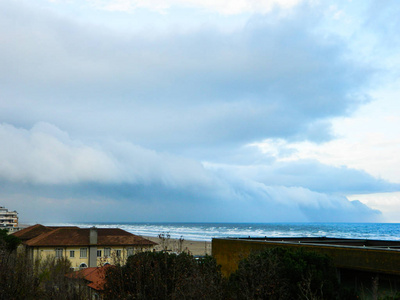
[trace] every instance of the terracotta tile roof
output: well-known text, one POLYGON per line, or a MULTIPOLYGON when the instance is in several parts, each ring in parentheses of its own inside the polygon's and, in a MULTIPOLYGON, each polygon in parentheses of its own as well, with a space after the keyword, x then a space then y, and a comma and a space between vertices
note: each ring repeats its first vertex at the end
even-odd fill
POLYGON ((80 228, 77 226, 46 226, 46 227, 51 229, 53 230, 61 228, 80 228))
POLYGON ((106 272, 107 268, 111 268, 114 266, 110 265, 106 265, 102 267, 100 267, 84 268, 84 269, 77 271, 67 275, 66 276, 70 278, 82 279, 82 278, 88 282, 87 286, 98 291, 102 291, 104 290, 104 286, 106 282, 106 272))
POLYGON ((98 228, 98 245, 149 245, 147 246, 157 245, 157 243, 151 241, 140 236, 135 235, 128 232, 124 230, 117 228, 98 228))
POLYGON ((36 225, 31 226, 18 231, 11 234, 17 237, 23 242, 25 242, 32 239, 37 237, 45 233, 48 233, 56 229, 61 228, 79 228, 75 226, 67 227, 61 227, 45 226, 40 224, 36 224, 36 225))
POLYGON ((108 268, 113 266, 110 265, 105 265, 107 266, 99 267, 92 267, 81 269, 83 270, 76 271, 71 274, 67 275, 68 277, 73 278, 82 278, 88 282, 87 286, 94 289, 98 291, 100 291, 104 290, 104 286, 106 282, 105 280, 106 270, 108 268))
POLYGON ((52 229, 47 227, 40 224, 36 224, 36 225, 31 226, 18 231, 11 234, 17 237, 23 242, 29 240, 38 236, 44 233, 50 232, 53 230, 52 229))
MULTIPOLYGON (((29 246, 89 246, 90 242, 89 238, 90 234, 90 228, 59 228, 42 234, 25 242, 29 246)), ((97 228, 98 240, 97 245, 110 246, 152 246, 157 244, 142 237, 137 236, 118 228, 97 228)))

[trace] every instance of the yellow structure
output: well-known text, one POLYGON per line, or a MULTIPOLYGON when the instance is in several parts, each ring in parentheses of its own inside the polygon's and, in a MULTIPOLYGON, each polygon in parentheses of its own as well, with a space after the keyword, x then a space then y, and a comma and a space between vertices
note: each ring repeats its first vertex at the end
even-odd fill
POLYGON ((335 238, 315 237, 263 238, 252 238, 214 238, 212 241, 212 255, 221 267, 221 271, 224 276, 228 276, 237 270, 240 261, 248 256, 252 252, 261 251, 268 248, 275 248, 300 249, 326 255, 330 257, 336 268, 339 281, 345 286, 353 288, 360 291, 365 295, 366 299, 377 299, 377 295, 389 297, 400 290, 400 241, 395 241, 335 238))
POLYGON ((330 238, 323 237, 299 238, 266 238, 214 238, 212 241, 212 254, 221 268, 222 273, 227 276, 236 271, 240 260, 247 257, 252 251, 260 251, 267 248, 279 247, 296 249, 299 248, 327 255, 332 258, 334 264, 340 270, 354 270, 379 274, 386 274, 395 276, 400 279, 400 241, 371 240, 330 238))
POLYGON ((12 234, 21 239, 23 246, 33 260, 40 259, 45 259, 50 256, 58 258, 66 257, 70 260, 74 269, 102 266, 106 264, 125 263, 127 258, 137 252, 145 250, 152 250, 156 243, 125 231, 117 228, 96 228, 60 227, 49 227, 38 224, 27 228, 12 234))

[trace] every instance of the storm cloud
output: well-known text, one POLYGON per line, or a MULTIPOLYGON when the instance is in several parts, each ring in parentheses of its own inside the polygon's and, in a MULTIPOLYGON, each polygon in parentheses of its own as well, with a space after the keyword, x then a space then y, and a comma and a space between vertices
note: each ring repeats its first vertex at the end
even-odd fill
POLYGON ((398 185, 373 176, 361 170, 329 166, 309 159, 283 163, 249 145, 269 139, 322 143, 336 138, 332 125, 333 118, 347 117, 372 100, 368 92, 371 81, 378 72, 377 68, 355 57, 347 38, 328 29, 326 18, 331 7, 304 1, 273 1, 273 5, 257 6, 247 1, 234 1, 227 7, 223 0, 214 5, 191 1, 189 6, 176 1, 166 3, 133 1, 89 1, 84 3, 42 0, 37 3, 26 1, 0 2, 0 197, 1 203, 19 210, 27 220, 79 220, 83 219, 161 221, 369 221, 380 220, 380 213, 357 201, 348 201, 347 194, 398 190, 398 185), (184 13, 174 11, 175 5, 183 5, 184 13), (77 204, 82 208, 78 213, 74 209, 77 204), (193 21, 188 20, 186 14, 193 15, 193 21))
POLYGON ((360 88, 367 80, 368 70, 345 58, 346 44, 337 37, 322 35, 314 30, 320 19, 315 12, 309 20, 301 12, 285 18, 263 15, 251 17, 242 29, 229 33, 223 33, 211 27, 200 27, 190 32, 175 31, 166 33, 148 32, 117 34, 105 26, 75 23, 67 18, 44 15, 33 8, 22 15, 5 7, 3 11, 2 33, 8 46, 0 52, 6 71, 3 75, 2 95, 15 101, 2 101, 0 117, 6 122, 30 127, 37 122, 46 121, 66 129, 74 135, 83 131, 87 134, 128 138, 136 143, 159 149, 180 149, 188 145, 213 147, 224 145, 238 145, 269 137, 297 138, 321 141, 331 138, 329 124, 324 119, 349 113, 366 100, 360 88), (13 113, 17 105, 20 109, 16 119, 13 113))
MULTIPOLYGON (((349 218, 356 221, 379 220, 380 214, 364 205, 337 195, 328 195, 305 188, 299 185, 290 187, 294 180, 286 177, 269 180, 241 172, 206 166, 194 160, 150 150, 127 143, 113 144, 94 147, 90 147, 68 137, 66 133, 49 124, 40 123, 30 130, 19 129, 9 125, 0 125, 0 143, 8 145, 0 151, 3 162, 0 166, 0 182, 2 189, 0 196, 5 204, 14 205, 21 201, 21 194, 30 196, 21 203, 20 212, 50 221, 54 214, 48 215, 48 211, 55 213, 60 221, 80 220, 86 216, 93 220, 107 211, 106 219, 118 218, 127 222, 132 218, 143 221, 163 219, 165 221, 237 221, 247 222, 280 221, 343 221, 349 218), (79 212, 75 212, 76 205, 83 209, 79 212), (44 211, 42 205, 48 208, 44 211)), ((267 171, 262 165, 256 169, 265 176, 269 173, 279 174, 283 170, 267 171)), ((370 178, 368 182, 384 188, 386 184, 370 178)), ((346 172, 338 173, 334 179, 338 180, 346 172)), ((307 186, 307 175, 303 180, 303 186, 307 186)), ((325 191, 329 190, 329 186, 325 186, 325 191)), ((291 170, 292 178, 296 177, 291 170)), ((318 172, 313 176, 319 176, 318 172)))

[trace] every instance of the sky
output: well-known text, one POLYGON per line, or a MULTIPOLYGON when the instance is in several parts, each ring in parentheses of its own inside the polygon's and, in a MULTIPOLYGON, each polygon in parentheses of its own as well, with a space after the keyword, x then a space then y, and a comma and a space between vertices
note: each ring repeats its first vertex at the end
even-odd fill
POLYGON ((0 0, 0 205, 19 212, 20 221, 30 223, 91 221, 96 222, 400 222, 400 76, 399 1, 355 0, 324 1, 312 0, 162 0, 0 0))

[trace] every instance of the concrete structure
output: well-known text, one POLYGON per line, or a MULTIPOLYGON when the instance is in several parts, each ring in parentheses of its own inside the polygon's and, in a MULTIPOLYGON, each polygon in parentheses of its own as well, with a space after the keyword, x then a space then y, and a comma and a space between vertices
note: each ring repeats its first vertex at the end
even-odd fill
POLYGON ((260 251, 266 248, 279 247, 290 248, 295 249, 299 248, 327 255, 331 257, 337 269, 340 281, 344 284, 360 289, 362 287, 373 291, 373 286, 378 280, 380 290, 400 290, 400 241, 367 240, 361 239, 344 239, 320 237, 312 238, 247 238, 238 238, 212 239, 212 255, 221 266, 221 270, 224 275, 228 276, 238 268, 239 261, 247 256, 254 251, 260 251))
POLYGON ((49 256, 53 256, 57 258, 65 257, 70 260, 74 269, 89 267, 95 267, 118 262, 125 263, 127 257, 139 251, 148 250, 152 250, 156 243, 117 228, 89 228, 67 227, 49 227, 38 224, 13 233, 13 235, 21 239, 22 243, 22 247, 30 256, 33 260, 40 259, 44 259, 49 256))
POLYGON ((0 229, 4 229, 5 228, 11 231, 12 231, 17 228, 18 228, 18 213, 15 211, 9 211, 4 207, 0 206, 0 229))

